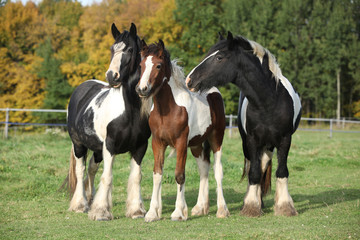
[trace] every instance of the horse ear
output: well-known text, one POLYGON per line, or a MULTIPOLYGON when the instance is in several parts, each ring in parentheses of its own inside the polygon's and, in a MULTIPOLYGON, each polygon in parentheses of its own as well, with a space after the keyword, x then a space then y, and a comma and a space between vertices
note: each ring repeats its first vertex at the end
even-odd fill
POLYGON ((227 40, 228 40, 232 41, 233 39, 233 35, 229 30, 228 33, 227 40))
POLYGON ((228 42, 228 46, 229 50, 232 50, 234 48, 235 42, 234 44, 234 39, 232 34, 229 30, 228 32, 227 41, 228 42))
POLYGON ((136 38, 137 32, 136 26, 133 22, 132 24, 131 22, 130 33, 134 38, 136 38))
POLYGON ((143 51, 148 48, 148 47, 144 39, 142 39, 141 42, 141 47, 142 51, 143 51))
POLYGON ((222 40, 224 40, 224 38, 222 34, 220 33, 222 32, 218 32, 219 36, 219 41, 222 40))
POLYGON ((148 48, 148 45, 146 43, 144 39, 142 39, 141 42, 141 52, 140 50, 141 57, 141 61, 144 57, 145 52, 148 48))
POLYGON ((162 49, 165 49, 165 45, 163 41, 161 40, 163 39, 159 39, 160 47, 161 45, 162 49))
POLYGON ((114 22, 111 27, 112 34, 114 39, 116 40, 117 37, 121 34, 117 28, 114 22))

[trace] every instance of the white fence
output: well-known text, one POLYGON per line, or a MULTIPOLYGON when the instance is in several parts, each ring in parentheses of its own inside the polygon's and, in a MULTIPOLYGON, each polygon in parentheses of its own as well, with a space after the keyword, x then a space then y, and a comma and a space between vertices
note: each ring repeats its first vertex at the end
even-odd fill
POLYGON ((43 123, 27 123, 13 122, 9 122, 10 116, 10 112, 41 112, 66 113, 67 111, 68 110, 64 110, 44 109, 25 109, 7 108, 0 108, 0 113, 1 111, 5 112, 5 122, 0 122, 0 124, 4 124, 5 125, 4 130, 4 137, 8 139, 9 125, 20 126, 66 126, 66 123, 59 124, 43 123))
MULTIPOLYGON (((360 133, 360 121, 348 120, 343 119, 337 120, 337 119, 315 118, 308 118, 302 117, 300 121, 300 124, 298 130, 303 131, 318 131, 329 132, 329 137, 331 138, 334 132, 351 133, 360 133), (356 125, 358 126, 353 129, 348 129, 346 128, 350 125, 356 125), (324 123, 327 125, 323 126, 319 126, 315 123, 324 123), (309 123, 305 124, 304 123, 305 121, 309 123), (311 125, 315 125, 312 128, 311 125)), ((231 138, 232 134, 232 130, 233 128, 237 128, 237 123, 234 124, 234 120, 237 121, 237 116, 231 115, 226 115, 226 118, 229 119, 229 123, 228 123, 227 127, 229 130, 229 135, 231 138)))
MULTIPOLYGON (((301 118, 299 130, 302 131, 325 131, 329 132, 329 137, 333 137, 332 136, 334 132, 360 133, 360 121, 354 121, 342 119, 342 120, 319 118, 301 118), (354 129, 346 127, 350 125, 357 125, 354 129), (320 126, 316 123, 322 123, 326 125, 320 126), (305 120, 308 123, 304 124, 305 120)), ((66 123, 55 124, 45 123, 31 123, 11 122, 9 121, 11 112, 43 112, 58 113, 62 113, 66 114, 67 110, 41 109, 27 109, 5 108, 0 108, 0 112, 5 112, 5 121, 0 121, 0 125, 4 124, 4 137, 7 138, 8 136, 10 126, 47 126, 62 127, 66 127, 66 123)), ((235 132, 237 132, 237 116, 233 115, 226 115, 227 121, 227 128, 229 131, 229 137, 232 137, 235 132)))

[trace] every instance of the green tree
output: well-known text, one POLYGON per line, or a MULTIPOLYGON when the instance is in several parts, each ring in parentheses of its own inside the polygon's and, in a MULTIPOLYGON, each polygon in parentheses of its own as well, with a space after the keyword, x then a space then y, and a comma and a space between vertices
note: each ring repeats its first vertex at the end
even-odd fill
MULTIPOLYGON (((50 38, 49 37, 46 41, 37 48, 36 53, 39 57, 43 58, 43 61, 39 65, 37 71, 36 71, 39 78, 45 79, 45 96, 42 107, 46 109, 65 109, 68 100, 70 96, 73 89, 69 85, 67 81, 62 73, 60 69, 61 61, 55 58, 50 38)), ((50 114, 42 114, 41 119, 47 122, 63 122, 65 119, 58 119, 56 115, 50 114)))
POLYGON ((220 19, 222 15, 221 0, 177 0, 176 3, 175 18, 176 22, 183 26, 183 31, 181 35, 181 40, 176 48, 170 49, 184 62, 185 70, 189 71, 191 68, 196 66, 204 55, 217 40, 218 32, 222 30, 220 23, 220 19))

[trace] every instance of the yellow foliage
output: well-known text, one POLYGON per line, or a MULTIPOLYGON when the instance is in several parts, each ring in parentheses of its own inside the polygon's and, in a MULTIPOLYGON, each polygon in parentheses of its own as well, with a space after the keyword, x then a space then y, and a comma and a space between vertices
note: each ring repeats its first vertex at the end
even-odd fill
POLYGON ((87 80, 95 78, 101 80, 105 79, 103 78, 105 77, 100 77, 100 75, 104 76, 105 72, 96 65, 91 65, 87 63, 81 63, 77 65, 75 65, 69 62, 62 64, 61 68, 62 74, 63 72, 66 76, 71 87, 76 87, 79 85, 83 82, 87 80))
POLYGON ((360 101, 356 101, 358 102, 354 102, 353 105, 353 109, 354 117, 359 118, 360 118, 360 101))
MULTIPOLYGON (((1 86, 0 103, 0 108, 40 108, 42 104, 44 97, 43 89, 45 85, 43 80, 37 78, 35 74, 30 73, 29 69, 31 68, 31 65, 25 67, 16 63, 11 61, 8 57, 6 57, 7 50, 1 47, 0 52, 0 78, 2 78, 1 86)), ((30 122, 33 118, 30 113, 26 112, 15 112, 11 114, 10 121, 15 122, 30 122)), ((4 113, 1 112, 0 119, 5 119, 4 113)))
POLYGON ((141 19, 141 32, 146 39, 146 41, 150 43, 155 42, 161 39, 166 43, 164 44, 170 44, 174 43, 179 40, 183 29, 179 24, 177 24, 174 18, 173 13, 176 8, 175 0, 160 0, 156 1, 158 5, 157 10, 153 12, 147 17, 141 19))

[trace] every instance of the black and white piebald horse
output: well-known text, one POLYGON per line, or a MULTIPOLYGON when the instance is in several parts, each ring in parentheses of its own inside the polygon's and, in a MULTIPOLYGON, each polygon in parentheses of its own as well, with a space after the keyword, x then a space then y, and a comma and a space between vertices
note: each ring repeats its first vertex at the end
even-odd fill
POLYGON ((291 137, 298 126, 301 114, 301 105, 299 97, 290 83, 283 75, 275 58, 269 51, 253 41, 248 40, 240 36, 234 38, 229 31, 226 40, 220 34, 220 40, 212 47, 203 61, 190 72, 186 80, 188 88, 194 91, 203 91, 212 87, 222 85, 231 82, 237 85, 241 90, 239 99, 238 126, 243 142, 243 150, 245 158, 244 175, 248 173, 248 187, 241 213, 247 216, 260 216, 262 212, 261 207, 263 206, 262 197, 268 192, 271 182, 271 171, 274 148, 277 148, 278 166, 276 173, 275 215, 293 216, 298 215, 288 191, 288 177, 287 158, 291 143, 291 137))
POLYGON ((134 89, 139 80, 140 72, 139 64, 141 59, 140 54, 141 42, 137 34, 136 26, 132 24, 130 30, 120 33, 114 23, 111 28, 115 42, 111 47, 111 63, 106 75, 107 83, 96 80, 89 80, 77 87, 71 97, 68 108, 68 129, 72 144, 70 167, 68 179, 70 190, 74 193, 68 210, 78 212, 89 212, 89 218, 95 220, 110 220, 114 218, 111 213, 112 199, 112 168, 115 155, 122 153, 131 152, 131 169, 128 184, 127 211, 125 216, 134 218, 143 217, 146 213, 143 204, 140 191, 141 173, 140 165, 147 148, 149 138, 151 133, 148 123, 148 117, 142 109, 148 104, 140 99, 134 89), (94 178, 101 161, 104 161, 104 168, 97 193, 95 195, 94 178), (89 163, 87 178, 84 180, 86 158, 88 150, 94 151, 89 163))

